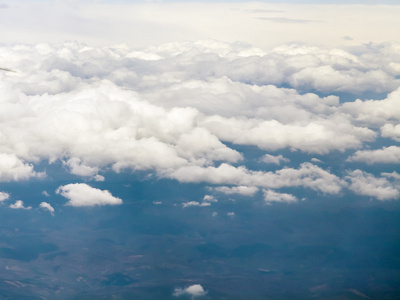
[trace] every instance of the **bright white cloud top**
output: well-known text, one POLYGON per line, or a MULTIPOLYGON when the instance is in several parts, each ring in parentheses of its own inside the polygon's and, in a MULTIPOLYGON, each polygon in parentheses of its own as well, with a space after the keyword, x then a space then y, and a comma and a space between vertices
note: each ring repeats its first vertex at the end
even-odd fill
MULTIPOLYGON (((100 173, 110 168, 115 172, 134 170, 154 171, 160 177, 171 178, 183 182, 204 182, 217 185, 243 186, 278 189, 285 187, 304 187, 325 193, 337 194, 348 185, 345 180, 325 169, 310 163, 274 171, 251 170, 244 164, 245 155, 228 144, 254 146, 269 153, 260 158, 261 162, 277 165, 286 164, 291 160, 272 152, 286 149, 324 156, 336 151, 357 150, 349 161, 364 161, 366 157, 372 157, 368 162, 398 162, 398 146, 372 150, 361 150, 381 137, 397 137, 387 133, 390 125, 395 129, 400 119, 399 68, 393 62, 398 56, 399 44, 368 45, 350 50, 331 49, 294 45, 265 50, 256 49, 249 45, 220 43, 213 40, 168 44, 136 51, 126 46, 97 48, 72 42, 56 45, 15 46, 2 48, 2 59, 8 58, 7 66, 20 71, 16 73, 1 73, 1 91, 0 180, 4 182, 26 180, 37 177, 43 178, 45 174, 35 171, 35 164, 41 161, 55 162, 60 161, 71 174, 100 181, 106 180, 100 173), (370 91, 371 95, 387 92, 388 96, 381 100, 362 100, 341 103, 339 96, 329 95, 329 91, 353 94, 370 91), (316 93, 301 93, 302 89, 313 89, 316 93)), ((354 192, 359 193, 358 189, 350 188, 354 192)))
POLYGON ((195 284, 184 288, 176 288, 173 294, 173 295, 177 297, 185 295, 190 295, 188 296, 196 297, 205 296, 207 293, 204 289, 200 284, 195 284))
POLYGON ((56 191, 56 193, 61 195, 69 200, 66 205, 78 207, 89 206, 117 205, 122 204, 122 199, 113 196, 110 192, 106 190, 102 190, 94 188, 86 184, 80 183, 75 184, 70 184, 59 187, 56 191))
POLYGON ((50 203, 45 202, 41 202, 40 204, 40 208, 42 208, 48 211, 53 214, 55 210, 54 209, 51 205, 50 203))
POLYGON ((9 207, 13 209, 24 209, 29 210, 33 207, 29 206, 27 207, 25 206, 23 201, 21 200, 17 200, 14 204, 10 204, 10 206, 9 207))
POLYGON ((2 202, 8 199, 9 199, 10 196, 9 193, 4 192, 0 192, 0 202, 2 202))

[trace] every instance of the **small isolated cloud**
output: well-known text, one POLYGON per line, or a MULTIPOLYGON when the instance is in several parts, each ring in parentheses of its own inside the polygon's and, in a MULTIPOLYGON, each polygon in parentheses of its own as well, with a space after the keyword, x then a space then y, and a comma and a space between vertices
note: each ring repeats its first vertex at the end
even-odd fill
POLYGON ((229 212, 228 211, 227 216, 231 217, 235 216, 235 213, 233 212, 229 212))
POLYGON ((100 182, 105 181, 105 177, 101 175, 98 174, 96 175, 92 178, 96 181, 100 182))
POLYGON ((280 165, 281 162, 286 163, 290 161, 289 159, 285 158, 281 155, 274 156, 269 154, 266 154, 259 160, 265 163, 280 165))
MULTIPOLYGON (((400 196, 400 186, 398 186, 394 183, 390 182, 387 178, 382 177, 380 178, 375 177, 374 175, 357 169, 353 171, 349 171, 346 177, 351 183, 349 187, 350 190, 357 194, 366 196, 370 196, 382 201, 398 199, 400 196)), ((394 172, 393 176, 397 177, 396 172, 394 172)))
POLYGON ((212 212, 212 217, 214 217, 218 216, 218 213, 216 212, 212 212))
POLYGON ((8 193, 4 192, 0 192, 0 202, 2 202, 8 199, 9 199, 10 195, 8 193))
POLYGON ((222 193, 230 195, 233 194, 239 194, 245 196, 252 196, 259 190, 257 187, 251 186, 238 186, 230 187, 226 186, 222 186, 220 187, 216 187, 215 190, 222 193))
POLYGON ((348 161, 357 161, 364 162, 368 164, 383 163, 391 163, 396 164, 400 163, 400 147, 396 146, 391 146, 387 147, 383 147, 382 149, 374 150, 361 150, 356 152, 355 154, 348 158, 348 161))
POLYGON ((51 196, 50 195, 47 191, 43 191, 42 194, 43 195, 47 197, 51 196))
POLYGON ((174 291, 173 296, 177 297, 185 295, 190 295, 188 296, 196 297, 205 296, 207 292, 204 289, 200 284, 195 284, 185 288, 176 288, 174 291))
POLYGON ((274 202, 284 202, 289 203, 296 202, 299 200, 295 196, 291 194, 274 192, 274 191, 269 189, 267 190, 263 190, 264 195, 264 199, 267 203, 274 202))
POLYGON ((218 202, 218 200, 212 195, 206 195, 203 197, 203 201, 206 202, 218 202))
POLYGON ((312 158, 311 161, 315 163, 322 163, 322 161, 321 160, 316 158, 312 158))
POLYGON ((54 214, 54 209, 49 203, 45 202, 41 202, 40 204, 40 208, 42 208, 46 210, 47 210, 53 214, 54 214))
POLYGON ((153 204, 156 205, 160 205, 163 203, 160 201, 153 201, 153 204))
POLYGON ((192 206, 200 206, 202 207, 209 206, 212 204, 208 202, 203 202, 201 203, 197 201, 190 201, 188 202, 182 203, 183 208, 189 207, 192 206))
POLYGON ((28 210, 32 208, 31 206, 25 207, 23 201, 21 200, 17 200, 15 203, 10 205, 9 207, 13 209, 26 209, 28 210))
POLYGON ((60 186, 56 191, 56 193, 61 195, 69 200, 66 205, 78 207, 87 206, 117 205, 123 204, 120 198, 115 197, 107 190, 102 190, 94 188, 86 184, 80 183, 75 184, 69 184, 64 186, 60 186))

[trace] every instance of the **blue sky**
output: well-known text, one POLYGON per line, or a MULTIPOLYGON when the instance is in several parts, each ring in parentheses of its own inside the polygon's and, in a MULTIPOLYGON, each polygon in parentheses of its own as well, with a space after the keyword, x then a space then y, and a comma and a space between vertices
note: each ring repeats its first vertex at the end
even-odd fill
POLYGON ((215 3, 162 3, 102 4, 97 1, 23 2, 1 5, 0 83, 0 298, 11 299, 222 299, 279 299, 344 298, 397 299, 400 292, 399 238, 400 214, 400 48, 398 31, 400 6, 349 5, 338 2, 330 6, 243 2, 215 3))

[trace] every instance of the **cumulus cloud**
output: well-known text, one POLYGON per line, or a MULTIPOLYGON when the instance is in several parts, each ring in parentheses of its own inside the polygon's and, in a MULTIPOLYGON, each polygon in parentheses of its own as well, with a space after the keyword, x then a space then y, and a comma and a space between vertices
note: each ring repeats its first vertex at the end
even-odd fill
POLYGON ((9 199, 10 195, 9 193, 4 192, 0 192, 0 202, 2 202, 8 199, 9 199))
POLYGON ((257 193, 259 189, 257 187, 253 186, 235 186, 231 187, 225 186, 221 186, 219 187, 215 187, 215 190, 222 193, 230 195, 233 194, 239 194, 245 196, 252 196, 256 193, 257 193))
POLYGON ((339 124, 335 123, 334 118, 331 120, 310 120, 305 123, 284 124, 276 120, 271 120, 249 119, 245 120, 236 118, 224 118, 220 116, 213 116, 206 119, 202 124, 206 127, 214 134, 222 140, 236 144, 255 145, 262 149, 269 150, 276 150, 286 148, 297 149, 311 153, 325 154, 335 149, 342 151, 349 148, 356 148, 361 146, 363 141, 372 141, 376 135, 373 131, 367 128, 356 127, 347 120, 340 117, 336 118, 339 124))
POLYGON ((289 159, 285 158, 281 155, 274 156, 269 154, 265 154, 262 158, 261 156, 260 162, 261 161, 265 163, 268 163, 273 164, 280 165, 281 162, 285 163, 290 161, 289 159))
POLYGON ((0 153, 0 181, 4 182, 13 181, 27 180, 31 178, 38 177, 44 177, 44 173, 35 173, 33 165, 25 163, 19 159, 16 155, 10 154, 0 153))
POLYGON ((385 124, 380 128, 381 132, 381 134, 383 137, 387 137, 391 138, 396 141, 400 142, 400 124, 395 125, 391 124, 385 124))
POLYGON ((383 163, 400 164, 400 147, 396 146, 388 146, 390 147, 385 147, 381 149, 373 150, 362 150, 356 151, 354 155, 351 156, 347 159, 350 161, 357 161, 364 162, 368 164, 383 163))
POLYGON ((24 209, 28 210, 32 208, 31 206, 25 207, 23 201, 21 200, 17 200, 15 203, 10 205, 9 207, 13 209, 24 209))
POLYGON ((55 211, 53 207, 51 206, 52 205, 46 202, 41 202, 40 204, 40 208, 42 208, 49 211, 50 213, 54 214, 54 210, 55 211))
POLYGON ((173 172, 171 177, 183 182, 205 182, 215 184, 222 184, 238 185, 274 188, 280 188, 294 186, 300 186, 310 188, 317 191, 330 194, 338 194, 345 184, 340 178, 310 163, 302 163, 299 169, 285 168, 272 172, 254 171, 250 170, 243 166, 235 167, 224 163, 217 167, 210 167, 204 168, 195 166, 183 167, 173 172))
MULTIPOLYGON (((381 100, 367 100, 363 101, 359 99, 353 102, 344 103, 341 111, 351 114, 358 122, 375 126, 381 126, 385 125, 389 121, 396 122, 400 121, 400 87, 389 94, 385 99, 381 100)), ((385 128, 382 133, 389 135, 396 134, 398 129, 394 132, 395 127, 382 127, 385 128)))
POLYGON ((182 203, 183 208, 194 206, 200 206, 202 207, 209 206, 212 204, 208 202, 203 202, 201 203, 197 201, 188 201, 190 202, 186 202, 182 203))
MULTIPOLYGON (((285 168, 270 173, 265 165, 252 171, 245 156, 236 149, 246 148, 238 145, 253 146, 266 151, 289 150, 320 154, 361 148, 368 142, 373 142, 379 134, 396 139, 397 133, 400 66, 393 63, 398 56, 399 43, 372 44, 348 49, 332 49, 292 44, 264 50, 241 43, 232 44, 205 40, 194 42, 170 43, 144 49, 133 49, 128 46, 93 47, 77 43, 4 46, 0 49, 10 68, 18 69, 17 73, 1 73, 0 89, 2 96, 0 100, 0 181, 16 181, 45 176, 33 169, 42 161, 61 162, 70 173, 97 181, 104 181, 103 171, 120 172, 142 170, 151 171, 159 177, 170 178, 185 182, 204 182, 221 186, 219 192, 252 195, 260 188, 275 189, 300 186, 325 193, 338 194, 347 183, 324 169, 309 163, 303 163, 297 168, 285 168), (359 95, 367 93, 390 93, 381 100, 359 100, 344 103, 335 93, 344 93, 359 95)), ((275 155, 267 154, 262 157, 263 162, 279 165, 289 161, 279 153, 275 155)), ((350 158, 355 160, 367 153, 359 150, 350 158)), ((396 149, 394 145, 384 150, 396 149)))
MULTIPOLYGON (((400 198, 400 185, 389 181, 387 178, 381 177, 376 177, 372 174, 359 170, 355 170, 353 171, 349 171, 346 178, 350 181, 349 189, 357 194, 366 196, 370 196, 382 201, 389 200, 394 200, 400 198)), ((396 177, 396 173, 392 175, 396 177)))
POLYGON ((176 288, 174 291, 173 295, 177 297, 185 295, 190 295, 188 296, 196 297, 205 296, 207 293, 204 289, 200 284, 195 284, 184 288, 176 288))
POLYGON ((102 190, 94 188, 86 184, 80 183, 75 184, 70 184, 59 187, 56 191, 56 193, 61 195, 69 200, 66 205, 78 207, 89 206, 117 205, 122 204, 122 199, 113 196, 110 192, 106 190, 102 190))
POLYGON ((394 171, 395 172, 387 173, 389 172, 385 172, 381 173, 381 175, 386 177, 395 179, 396 180, 400 180, 400 174, 394 171))
POLYGON ((203 197, 203 201, 206 202, 218 202, 218 200, 215 196, 211 195, 206 195, 203 197))
POLYGON ((289 203, 296 202, 299 200, 294 195, 285 193, 279 193, 269 189, 267 190, 263 190, 264 198, 265 202, 269 203, 272 202, 284 202, 289 203))

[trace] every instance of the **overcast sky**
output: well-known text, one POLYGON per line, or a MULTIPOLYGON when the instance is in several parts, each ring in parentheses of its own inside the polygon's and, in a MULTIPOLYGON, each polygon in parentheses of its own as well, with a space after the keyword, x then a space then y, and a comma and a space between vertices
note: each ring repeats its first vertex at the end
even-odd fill
POLYGON ((123 43, 133 47, 141 47, 160 44, 168 42, 191 41, 202 39, 212 39, 228 42, 246 42, 258 47, 266 48, 290 42, 304 44, 325 45, 330 47, 347 46, 361 43, 395 41, 399 39, 400 21, 398 17, 400 10, 399 6, 353 5, 302 5, 260 2, 230 2, 218 3, 196 2, 166 2, 154 3, 129 1, 119 4, 95 1, 15 1, 3 3, 0 10, 0 26, 3 44, 46 42, 50 43, 74 40, 98 46, 123 43))

